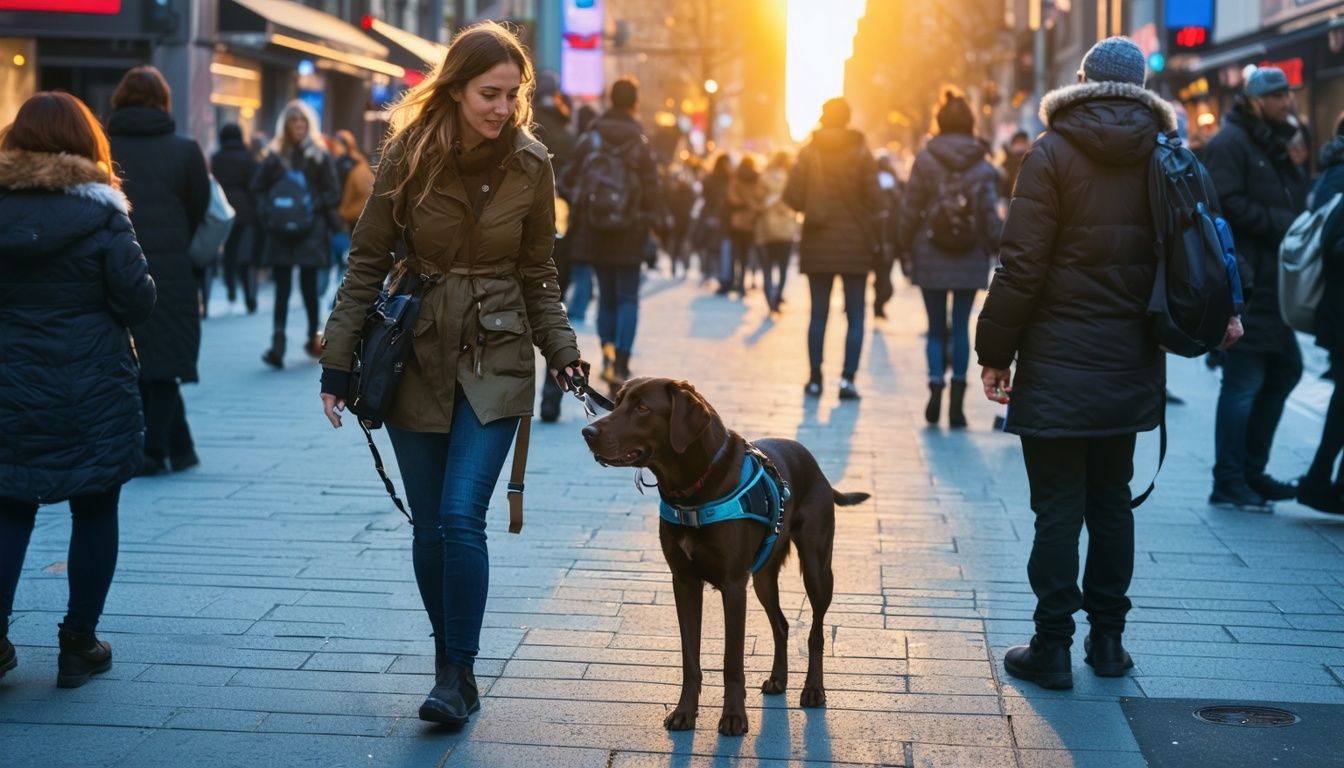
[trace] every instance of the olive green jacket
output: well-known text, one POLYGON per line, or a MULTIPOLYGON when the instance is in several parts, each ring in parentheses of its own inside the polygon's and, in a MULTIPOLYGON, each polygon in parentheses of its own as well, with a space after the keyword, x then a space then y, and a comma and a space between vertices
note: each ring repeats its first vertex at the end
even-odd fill
MULTIPOLYGON (((518 130, 514 150, 506 158, 503 180, 483 211, 472 249, 472 213, 467 192, 452 166, 437 178, 432 192, 409 213, 414 256, 405 267, 437 280, 426 291, 413 332, 412 351, 387 423, 411 431, 449 432, 456 389, 460 387, 481 422, 531 415, 535 396, 535 343, 551 367, 558 368, 580 358, 575 334, 566 316, 551 255, 555 237, 553 169, 546 148, 526 132, 518 130)), ((402 205, 389 194, 399 183, 398 148, 386 151, 372 194, 353 231, 348 271, 325 329, 321 366, 348 372, 365 313, 394 267, 393 251, 407 218, 402 205)), ((403 192, 413 202, 422 188, 413 181, 403 192)))

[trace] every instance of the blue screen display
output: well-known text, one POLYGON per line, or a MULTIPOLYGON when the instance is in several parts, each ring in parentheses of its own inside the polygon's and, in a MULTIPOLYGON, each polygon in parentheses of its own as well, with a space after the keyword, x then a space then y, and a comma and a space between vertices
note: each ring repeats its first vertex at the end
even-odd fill
POLYGON ((1194 27, 1213 28, 1213 18, 1214 0, 1167 0, 1165 18, 1167 29, 1175 29, 1185 27, 1194 27))

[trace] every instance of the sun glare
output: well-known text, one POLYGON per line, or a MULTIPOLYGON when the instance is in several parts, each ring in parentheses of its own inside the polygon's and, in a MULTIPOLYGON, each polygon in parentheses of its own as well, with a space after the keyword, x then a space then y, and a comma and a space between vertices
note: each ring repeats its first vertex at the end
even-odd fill
POLYGON ((851 55, 858 22, 864 12, 865 0, 787 0, 786 117, 793 139, 802 141, 819 119, 821 105, 828 99, 842 95, 845 63, 851 55))

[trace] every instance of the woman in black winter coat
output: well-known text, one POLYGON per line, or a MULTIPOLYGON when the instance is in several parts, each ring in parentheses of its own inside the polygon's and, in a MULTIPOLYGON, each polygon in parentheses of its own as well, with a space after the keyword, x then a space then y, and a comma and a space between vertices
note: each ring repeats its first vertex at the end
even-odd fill
MULTIPOLYGON (((1297 500, 1301 503, 1323 512, 1344 514, 1344 463, 1337 471, 1334 466, 1344 452, 1344 390, 1339 385, 1344 375, 1344 215, 1338 208, 1327 222, 1322 238, 1323 249, 1324 289, 1315 320, 1316 344, 1330 352, 1330 375, 1336 384, 1327 409, 1320 442, 1309 470, 1299 483, 1297 500), (1332 485, 1331 471, 1336 471, 1332 485)), ((1344 116, 1340 117, 1334 139, 1321 151, 1320 164, 1323 170, 1311 194, 1309 209, 1315 210, 1326 204, 1336 195, 1344 192, 1344 116)))
POLYGON ((938 424, 946 372, 950 364, 949 425, 955 428, 966 427, 963 406, 970 355, 969 320, 976 293, 987 286, 992 255, 997 249, 1002 224, 997 211, 998 174, 986 157, 986 148, 974 135, 975 116, 965 98, 949 90, 937 112, 938 133, 917 156, 903 201, 898 228, 898 248, 905 271, 922 293, 929 322, 926 347, 930 396, 925 413, 927 423, 938 424), (964 236, 965 245, 947 242, 950 224, 970 225, 964 236), (947 313, 950 294, 951 316, 947 313))
POLYGON ((196 272, 188 252, 194 232, 204 218, 210 195, 209 176, 202 151, 194 140, 175 134, 176 125, 169 112, 172 95, 161 73, 151 66, 141 66, 128 71, 114 93, 108 130, 113 158, 132 207, 131 221, 157 287, 158 300, 150 319, 132 329, 141 366, 141 393, 144 405, 146 430, 143 474, 159 474, 170 466, 175 472, 198 464, 178 384, 198 382, 197 364, 201 337, 199 292, 196 272))
POLYGON ((336 210, 343 190, 338 185, 334 163, 321 136, 316 115, 306 103, 295 99, 285 107, 278 121, 270 152, 251 181, 250 188, 257 202, 261 225, 266 231, 266 262, 272 267, 275 284, 272 345, 261 357, 265 363, 277 369, 282 368, 286 342, 285 330, 294 268, 299 267, 300 288, 307 316, 306 350, 314 359, 322 354, 318 332, 318 304, 317 271, 330 265, 330 239, 337 224, 336 210))
POLYGON ((249 147, 244 143, 241 128, 234 122, 221 127, 219 133, 219 149, 210 157, 210 171, 221 186, 235 213, 234 223, 224 247, 223 268, 228 300, 231 304, 236 300, 237 288, 241 288, 248 313, 256 312, 256 270, 260 262, 260 251, 265 242, 259 233, 255 201, 249 187, 259 165, 249 147))
POLYGON ((59 631, 58 686, 78 687, 91 675, 111 669, 111 649, 94 634, 114 573, 117 554, 117 510, 121 486, 141 469, 144 430, 136 360, 127 326, 145 322, 154 308, 155 288, 128 216, 129 203, 118 187, 105 134, 84 103, 65 93, 42 92, 29 99, 0 138, 0 297, 0 436, 0 663, 0 677, 17 665, 16 651, 7 636, 18 581, 39 505, 70 501, 72 530, 68 562, 69 606, 59 631))

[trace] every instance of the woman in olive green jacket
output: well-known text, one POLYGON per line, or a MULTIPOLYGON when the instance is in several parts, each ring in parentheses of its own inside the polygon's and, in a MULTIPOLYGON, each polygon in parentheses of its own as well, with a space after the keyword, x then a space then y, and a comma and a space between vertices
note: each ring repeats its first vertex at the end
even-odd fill
POLYGON ((534 399, 534 342, 553 370, 586 371, 562 304, 551 254, 555 234, 553 171, 546 149, 528 133, 533 70, 516 38, 503 27, 488 22, 463 31, 452 44, 440 69, 398 103, 373 194, 353 231, 348 270, 324 336, 322 395, 326 415, 338 428, 348 389, 352 356, 364 315, 394 267, 392 250, 403 234, 410 246, 407 260, 395 268, 429 276, 430 282, 413 329, 412 351, 387 423, 412 512, 414 571, 436 641, 436 684, 420 710, 421 719, 459 726, 480 706, 472 666, 478 647, 488 585, 485 512, 521 418, 531 416, 534 399))

